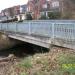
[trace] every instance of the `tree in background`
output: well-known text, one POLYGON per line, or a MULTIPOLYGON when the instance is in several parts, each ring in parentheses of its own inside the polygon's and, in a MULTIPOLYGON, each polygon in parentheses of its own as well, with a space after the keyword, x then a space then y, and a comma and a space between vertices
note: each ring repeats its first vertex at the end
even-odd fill
POLYGON ((72 19, 72 13, 68 12, 66 13, 62 16, 62 19, 72 19))
POLYGON ((62 2, 61 1, 62 11, 61 9, 62 13, 62 17, 60 18, 65 19, 75 19, 75 13, 74 15, 75 9, 75 0, 61 0, 62 2))

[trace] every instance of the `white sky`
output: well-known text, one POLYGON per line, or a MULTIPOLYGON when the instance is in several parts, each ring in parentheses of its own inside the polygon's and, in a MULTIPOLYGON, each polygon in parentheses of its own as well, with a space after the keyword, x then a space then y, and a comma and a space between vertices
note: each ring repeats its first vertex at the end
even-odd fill
POLYGON ((1 11, 2 10, 6 8, 11 7, 17 5, 19 5, 26 4, 28 0, 0 0, 0 13, 1 11))

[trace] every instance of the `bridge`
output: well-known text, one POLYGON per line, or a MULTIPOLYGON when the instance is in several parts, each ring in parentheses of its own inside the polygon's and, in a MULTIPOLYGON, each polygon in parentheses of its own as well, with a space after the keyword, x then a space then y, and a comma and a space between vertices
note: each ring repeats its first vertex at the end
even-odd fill
POLYGON ((40 46, 47 48, 50 48, 50 45, 55 45, 69 48, 74 49, 75 49, 75 20, 34 20, 30 21, 17 22, 5 23, 0 23, 0 32, 4 33, 6 35, 10 38, 16 39, 19 40, 30 43, 40 46))

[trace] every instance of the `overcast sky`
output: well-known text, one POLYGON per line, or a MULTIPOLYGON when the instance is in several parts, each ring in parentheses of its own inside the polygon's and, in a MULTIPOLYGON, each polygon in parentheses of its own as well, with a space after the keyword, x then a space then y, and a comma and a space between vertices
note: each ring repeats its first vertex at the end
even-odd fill
POLYGON ((6 8, 11 7, 15 5, 19 5, 26 4, 28 0, 0 0, 0 13, 1 11, 2 10, 6 8))

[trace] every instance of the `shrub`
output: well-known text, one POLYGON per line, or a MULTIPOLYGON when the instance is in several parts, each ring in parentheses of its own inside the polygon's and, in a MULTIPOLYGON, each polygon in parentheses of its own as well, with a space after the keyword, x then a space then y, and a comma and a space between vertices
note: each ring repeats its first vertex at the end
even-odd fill
POLYGON ((38 19, 43 20, 49 19, 45 16, 45 15, 40 15, 42 16, 38 19))
POLYGON ((48 18, 51 19, 59 19, 61 16, 60 12, 49 12, 48 14, 48 18))
POLYGON ((26 14, 26 20, 32 20, 32 18, 31 14, 26 14))

